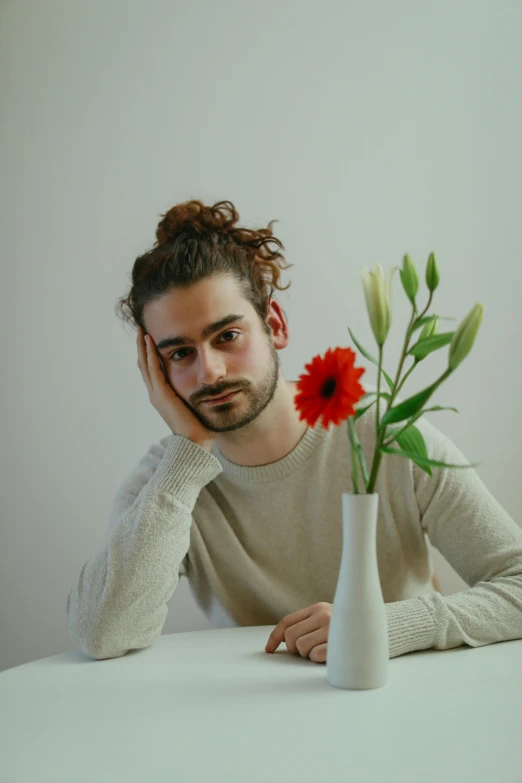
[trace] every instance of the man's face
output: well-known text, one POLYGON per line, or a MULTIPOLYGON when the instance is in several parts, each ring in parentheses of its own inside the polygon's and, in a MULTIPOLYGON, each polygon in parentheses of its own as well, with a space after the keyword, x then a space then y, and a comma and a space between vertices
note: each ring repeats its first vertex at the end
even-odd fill
POLYGON ((241 293, 238 282, 230 276, 215 276, 185 288, 176 288, 144 308, 144 322, 157 347, 166 377, 174 390, 185 402, 202 424, 211 432, 225 432, 239 429, 254 420, 267 406, 275 394, 279 377, 279 358, 271 336, 264 330, 258 314, 241 293), (237 394, 222 402, 205 402, 206 398, 222 395, 239 389, 237 394), (212 324, 217 328, 204 336, 203 331, 212 324), (238 316, 232 321, 216 326, 230 316, 238 316))

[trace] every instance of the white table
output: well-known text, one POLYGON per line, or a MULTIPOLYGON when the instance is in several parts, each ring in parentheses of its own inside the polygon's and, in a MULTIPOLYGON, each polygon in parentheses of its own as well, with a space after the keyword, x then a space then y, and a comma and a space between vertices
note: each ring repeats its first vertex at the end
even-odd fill
POLYGON ((263 652, 272 626, 161 635, 149 648, 114 659, 95 661, 80 652, 65 653, 0 672, 0 783, 179 783, 222 783, 322 783, 401 782, 522 783, 522 641, 510 641, 478 648, 463 647, 447 651, 422 651, 390 660, 387 686, 369 691, 338 690, 327 683, 326 666, 289 654, 284 643, 274 655, 263 652))

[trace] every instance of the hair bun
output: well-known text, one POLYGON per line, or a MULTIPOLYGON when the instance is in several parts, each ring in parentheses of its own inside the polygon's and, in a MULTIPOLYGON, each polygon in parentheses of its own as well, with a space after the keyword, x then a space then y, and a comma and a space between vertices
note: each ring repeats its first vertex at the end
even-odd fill
POLYGON ((221 201, 210 207, 197 200, 191 200, 174 206, 165 213, 161 215, 162 219, 158 224, 156 231, 156 246, 160 246, 172 241, 182 234, 190 234, 198 236, 220 233, 229 235, 234 225, 240 218, 231 201, 221 201))

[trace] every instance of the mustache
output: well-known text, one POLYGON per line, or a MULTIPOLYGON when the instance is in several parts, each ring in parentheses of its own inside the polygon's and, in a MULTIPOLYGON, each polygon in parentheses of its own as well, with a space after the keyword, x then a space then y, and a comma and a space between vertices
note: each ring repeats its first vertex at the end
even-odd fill
POLYGON ((217 387, 213 389, 209 388, 200 392, 192 398, 194 405, 201 401, 207 398, 211 397, 224 396, 228 392, 239 390, 243 390, 245 386, 238 384, 228 386, 224 387, 217 387))

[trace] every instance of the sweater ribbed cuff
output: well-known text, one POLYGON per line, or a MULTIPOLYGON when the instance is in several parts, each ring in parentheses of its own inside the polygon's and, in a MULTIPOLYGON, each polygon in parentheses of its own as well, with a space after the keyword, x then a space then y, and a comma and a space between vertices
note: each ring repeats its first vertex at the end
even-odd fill
POLYGON ((173 435, 168 441, 166 449, 158 466, 148 485, 160 489, 173 495, 192 511, 201 489, 218 475, 223 469, 217 458, 195 443, 179 435, 173 435))
POLYGON ((436 624, 429 610, 418 597, 385 604, 388 627, 389 647, 389 657, 392 658, 409 652, 431 648, 435 642, 436 624))

